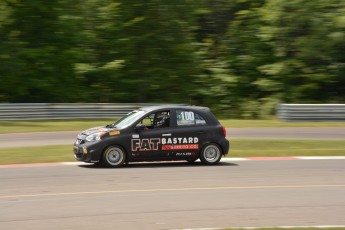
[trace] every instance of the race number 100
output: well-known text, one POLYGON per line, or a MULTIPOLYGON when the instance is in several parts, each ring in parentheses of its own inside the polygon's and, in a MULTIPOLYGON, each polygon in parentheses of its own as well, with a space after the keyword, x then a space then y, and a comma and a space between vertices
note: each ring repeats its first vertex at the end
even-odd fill
POLYGON ((181 112, 181 116, 182 120, 190 121, 194 121, 194 113, 192 112, 181 112))

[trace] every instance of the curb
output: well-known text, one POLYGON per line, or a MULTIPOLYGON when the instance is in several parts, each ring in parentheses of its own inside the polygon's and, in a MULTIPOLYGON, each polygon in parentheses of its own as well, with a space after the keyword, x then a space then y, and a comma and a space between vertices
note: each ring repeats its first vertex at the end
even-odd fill
POLYGON ((281 160, 345 160, 345 156, 292 156, 290 157, 257 157, 239 158, 224 158, 221 160, 225 162, 238 161, 246 161, 251 160, 262 161, 281 160))

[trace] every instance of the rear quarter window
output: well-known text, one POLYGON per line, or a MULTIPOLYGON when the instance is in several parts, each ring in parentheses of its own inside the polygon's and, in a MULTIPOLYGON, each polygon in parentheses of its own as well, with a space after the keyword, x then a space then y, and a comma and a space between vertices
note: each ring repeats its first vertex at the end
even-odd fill
POLYGON ((193 126, 206 125, 207 123, 203 116, 202 116, 199 114, 192 111, 182 110, 177 110, 176 113, 177 126, 193 126))

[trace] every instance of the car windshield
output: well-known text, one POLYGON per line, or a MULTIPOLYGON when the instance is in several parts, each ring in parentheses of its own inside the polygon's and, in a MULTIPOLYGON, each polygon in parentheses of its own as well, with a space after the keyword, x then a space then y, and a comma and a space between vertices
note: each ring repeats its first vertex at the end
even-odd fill
POLYGON ((134 110, 123 117, 111 125, 113 127, 117 127, 115 128, 121 129, 127 127, 135 122, 138 118, 142 116, 145 112, 140 110, 134 110))

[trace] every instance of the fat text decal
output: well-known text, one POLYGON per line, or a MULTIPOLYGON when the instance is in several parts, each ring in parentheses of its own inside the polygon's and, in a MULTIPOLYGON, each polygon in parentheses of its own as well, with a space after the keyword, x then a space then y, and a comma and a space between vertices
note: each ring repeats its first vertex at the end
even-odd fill
POLYGON ((143 151, 158 150, 158 144, 160 143, 160 139, 158 138, 153 138, 151 139, 132 139, 131 144, 132 142, 132 151, 143 151))

